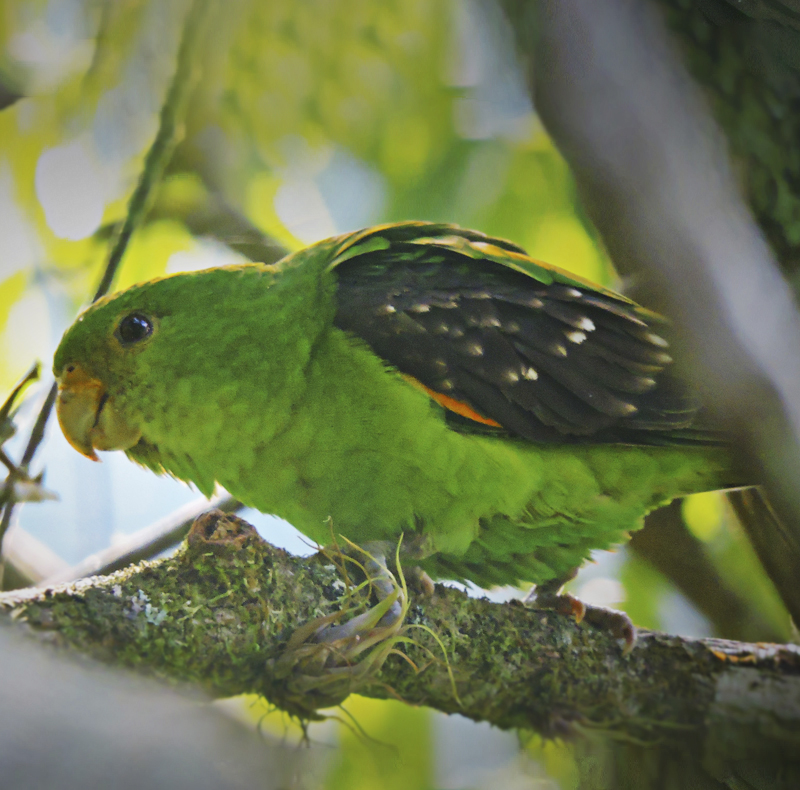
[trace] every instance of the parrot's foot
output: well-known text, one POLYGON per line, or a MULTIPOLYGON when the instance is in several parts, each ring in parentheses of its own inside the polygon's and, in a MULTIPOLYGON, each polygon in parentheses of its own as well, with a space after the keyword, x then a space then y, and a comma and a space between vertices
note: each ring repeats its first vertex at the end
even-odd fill
POLYGON ((603 607, 587 605, 572 595, 561 591, 562 586, 576 576, 577 568, 568 575, 536 586, 523 601, 537 609, 551 610, 561 614, 572 616, 578 624, 583 620, 609 633, 622 644, 623 655, 629 654, 635 645, 637 636, 635 626, 625 613, 603 607))
POLYGON ((416 566, 409 569, 406 574, 406 579, 409 587, 416 589, 426 598, 432 597, 435 591, 435 584, 429 575, 419 567, 416 566))
POLYGON ((324 555, 336 563, 346 581, 346 591, 342 598, 342 606, 330 614, 314 619, 294 631, 280 657, 275 663, 275 676, 284 679, 280 693, 283 706, 305 718, 319 718, 317 710, 340 704, 365 679, 376 674, 398 643, 404 641, 403 628, 408 606, 408 592, 402 572, 398 567, 396 575, 388 569, 384 554, 368 544, 364 549, 351 544, 346 552, 325 550, 324 555), (351 566, 355 566, 365 578, 360 584, 351 583, 351 566))
POLYGON ((316 636, 317 641, 328 642, 362 637, 370 628, 399 628, 405 616, 409 586, 416 589, 427 597, 432 596, 435 586, 429 575, 416 565, 404 572, 399 559, 413 559, 423 556, 418 545, 414 543, 407 547, 398 547, 386 541, 373 541, 360 547, 353 544, 343 551, 343 556, 356 565, 365 579, 363 583, 371 588, 377 602, 373 608, 340 625, 323 626, 316 636))
MULTIPOLYGON (((341 554, 349 563, 353 563, 365 578, 365 584, 370 586, 377 601, 376 607, 340 625, 333 625, 322 628, 317 636, 318 641, 326 642, 357 637, 376 625, 382 627, 399 627, 404 619, 409 586, 417 590, 427 598, 434 593, 434 584, 429 575, 416 565, 404 571, 400 560, 412 562, 427 557, 425 538, 417 537, 397 544, 386 541, 370 541, 361 546, 350 543, 345 548, 339 547, 341 554), (388 607, 378 621, 374 623, 374 617, 384 607, 388 607)), ((343 569, 346 575, 350 565, 346 565, 343 569)))
POLYGON ((329 643, 344 640, 353 640, 357 642, 367 636, 373 628, 390 629, 399 628, 404 617, 407 597, 402 576, 400 585, 396 577, 388 568, 383 544, 366 544, 364 548, 352 547, 348 554, 351 559, 353 550, 364 555, 366 559, 359 564, 366 578, 365 584, 371 587, 377 600, 376 605, 359 615, 340 625, 323 625, 315 635, 315 641, 329 643))
POLYGON ((627 655, 632 651, 637 639, 637 633, 636 628, 628 615, 623 612, 600 606, 586 606, 584 619, 591 624, 608 632, 622 645, 623 655, 627 655))

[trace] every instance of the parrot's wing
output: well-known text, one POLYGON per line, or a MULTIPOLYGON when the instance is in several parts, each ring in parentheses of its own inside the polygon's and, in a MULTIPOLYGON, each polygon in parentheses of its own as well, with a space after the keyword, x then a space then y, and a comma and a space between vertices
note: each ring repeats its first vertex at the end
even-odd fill
POLYGON ((448 225, 407 223, 379 227, 345 236, 331 252, 331 267, 338 277, 336 325, 363 339, 381 358, 424 389, 447 410, 450 424, 459 430, 501 431, 537 442, 569 442, 642 444, 717 443, 722 437, 702 422, 697 399, 672 372, 664 319, 616 293, 529 257, 514 244, 448 225))

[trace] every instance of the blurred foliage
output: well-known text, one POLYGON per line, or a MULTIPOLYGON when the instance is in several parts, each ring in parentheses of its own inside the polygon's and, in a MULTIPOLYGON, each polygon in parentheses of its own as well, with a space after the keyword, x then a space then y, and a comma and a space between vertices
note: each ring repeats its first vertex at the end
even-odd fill
POLYGON ((718 536, 723 524, 725 516, 725 500, 723 495, 718 492, 708 492, 686 497, 683 502, 682 511, 684 521, 691 532, 697 537, 706 542, 712 541, 718 536))
POLYGON ((431 736, 431 719, 426 710, 410 706, 397 701, 382 702, 354 696, 344 704, 364 734, 353 727, 346 727, 340 730, 341 753, 334 762, 328 779, 330 790, 367 790, 378 787, 388 790, 404 790, 409 787, 424 788, 433 786, 433 746, 431 736))
POLYGON ((716 564, 725 569, 727 577, 748 580, 747 594, 771 625, 789 641, 791 637, 784 607, 775 589, 763 573, 759 562, 722 492, 708 492, 687 497, 683 502, 683 514, 685 523, 692 533, 703 541, 716 564))
MULTIPOLYGON (((239 2, 218 8, 202 81, 175 167, 197 172, 213 189, 220 189, 263 230, 290 246, 378 221, 419 218, 453 221, 517 240, 536 255, 595 279, 608 280, 609 269, 583 219, 575 214, 573 189, 566 167, 523 99, 524 92, 473 28, 456 18, 479 14, 472 6, 456 7, 443 0, 379 4, 343 0, 339 2, 271 3, 239 2)), ((39 285, 44 273, 75 307, 85 300, 97 278, 106 245, 96 231, 120 220, 156 127, 156 117, 172 69, 185 3, 124 2, 98 5, 87 0, 56 0, 41 4, 5 3, 0 74, 15 74, 25 97, 0 113, 0 195, 6 220, 0 220, 1 328, 22 284, 39 285)), ((118 286, 164 273, 172 254, 193 244, 178 223, 146 234, 129 250, 118 286)), ((18 355, 0 355, 0 386, 9 387, 25 367, 18 355)))
MULTIPOLYGON (((217 5, 183 139, 160 191, 157 210, 131 241, 116 288, 171 271, 235 260, 234 254, 209 241, 193 237, 181 219, 201 194, 220 195, 264 232, 290 248, 367 224, 405 219, 451 221, 515 240, 535 256, 605 284, 615 277, 596 236, 579 209, 570 173, 531 109, 502 20, 479 3, 444 0, 335 0, 236 1, 217 5)), ((0 84, 21 98, 0 111, 0 391, 8 391, 38 356, 46 367, 60 333, 95 288, 113 230, 122 219, 156 128, 158 112, 172 73, 187 1, 7 0, 0 10, 0 84)), ((434 787, 436 752, 429 712, 398 703, 355 699, 347 706, 357 723, 339 727, 327 781, 330 788, 434 787)), ((686 519, 732 586, 755 598, 765 617, 785 628, 786 616, 743 538, 714 494, 686 502, 686 519)), ((681 622, 663 615, 676 593, 670 583, 641 561, 626 556, 619 564, 626 610, 639 625, 654 627, 681 622)), ((525 747, 563 789, 578 786, 569 747, 534 739, 525 747)), ((250 701, 252 717, 266 713, 250 701)))

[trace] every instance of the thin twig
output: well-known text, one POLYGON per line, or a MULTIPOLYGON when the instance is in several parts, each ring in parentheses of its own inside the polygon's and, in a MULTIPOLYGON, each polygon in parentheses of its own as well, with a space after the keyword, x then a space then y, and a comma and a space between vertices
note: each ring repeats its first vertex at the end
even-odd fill
POLYGON ((11 472, 16 471, 16 466, 12 460, 8 456, 5 451, 0 448, 0 462, 11 472))
POLYGON ((2 547, 5 536, 11 523, 14 508, 17 503, 14 496, 14 485, 17 477, 27 474, 28 467, 43 438, 46 424, 57 394, 57 387, 54 383, 50 389, 32 430, 21 464, 15 471, 9 472, 4 488, 4 501, 3 514, 0 520, 0 588, 1 590, 4 572, 4 563, 2 559, 2 547))
POLYGON ((243 214, 227 202, 224 196, 207 187, 200 198, 187 208, 185 203, 164 202, 161 206, 158 202, 152 207, 149 216, 155 218, 178 219, 194 236, 211 237, 249 260, 270 264, 275 263, 289 254, 290 250, 268 235, 255 225, 243 214))
MULTIPOLYGON (((26 465, 17 466, 7 455, 4 451, 0 450, 2 454, 2 462, 9 470, 0 493, 0 503, 2 507, 2 516, 0 516, 0 590, 2 590, 5 565, 3 558, 2 549, 5 536, 11 523, 15 501, 15 482, 26 474, 26 465)), ((33 381, 39 378, 40 366, 36 361, 29 371, 16 386, 0 408, 0 429, 5 429, 15 402, 20 393, 33 381)), ((35 440, 34 450, 41 439, 35 426, 30 438, 26 454, 35 440)))
POLYGON ((0 430, 3 430, 18 396, 30 383, 38 379, 40 374, 40 364, 37 360, 32 366, 28 372, 18 384, 14 388, 0 409, 0 430))
POLYGON ((158 132, 146 156, 140 180, 129 201, 127 215, 117 234, 104 272, 94 297, 93 302, 105 295, 109 290, 132 235, 143 219, 152 199, 154 188, 159 181, 182 132, 183 119, 189 96, 199 76, 196 54, 203 37, 209 4, 209 0, 195 0, 188 13, 178 54, 177 68, 161 111, 158 132))
POLYGON ((27 469, 37 450, 44 436, 45 427, 56 398, 57 392, 57 386, 54 382, 50 388, 44 402, 33 428, 20 465, 23 469, 27 469))

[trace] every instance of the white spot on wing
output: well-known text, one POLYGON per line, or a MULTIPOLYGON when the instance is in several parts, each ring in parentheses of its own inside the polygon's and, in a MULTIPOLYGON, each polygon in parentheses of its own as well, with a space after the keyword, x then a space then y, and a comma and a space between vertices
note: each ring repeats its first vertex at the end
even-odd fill
POLYGON ((567 339, 576 344, 580 344, 584 342, 587 337, 585 333, 581 331, 575 331, 565 332, 567 339))
POLYGON ((538 373, 533 367, 523 366, 521 370, 523 378, 527 380, 533 381, 538 379, 538 373))
POLYGON ((653 333, 647 333, 645 336, 648 341, 654 345, 664 348, 669 346, 669 343, 663 338, 653 333))

